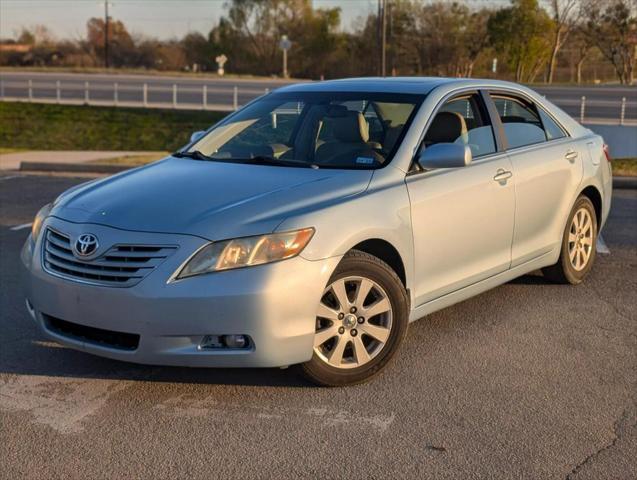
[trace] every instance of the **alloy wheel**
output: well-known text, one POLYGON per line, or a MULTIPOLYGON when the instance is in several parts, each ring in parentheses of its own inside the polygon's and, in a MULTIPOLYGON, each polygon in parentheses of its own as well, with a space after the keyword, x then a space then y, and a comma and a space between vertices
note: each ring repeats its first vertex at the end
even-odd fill
POLYGON ((389 339, 392 326, 392 307, 388 296, 384 290, 376 281, 360 276, 350 276, 336 280, 326 287, 318 307, 314 345, 314 351, 321 360, 331 366, 341 369, 355 368, 366 364, 379 354, 389 339))
POLYGON ((579 208, 576 212, 572 219, 568 237, 568 250, 571 266, 577 271, 583 270, 587 265, 591 256, 594 247, 593 243, 594 239, 594 235, 593 222, 589 211, 585 208, 579 208))

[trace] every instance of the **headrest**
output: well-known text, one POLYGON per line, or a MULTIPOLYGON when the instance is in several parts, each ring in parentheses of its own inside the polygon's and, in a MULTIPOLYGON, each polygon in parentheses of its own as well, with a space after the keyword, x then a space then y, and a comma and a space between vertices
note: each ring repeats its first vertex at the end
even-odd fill
POLYGON ((334 136, 338 141, 346 143, 366 143, 369 139, 369 126, 363 115, 358 112, 346 110, 333 115, 331 111, 329 116, 324 117, 324 122, 330 125, 332 131, 334 136))
POLYGON ((437 114, 427 132, 425 140, 431 144, 438 143, 454 143, 458 138, 467 133, 467 129, 465 120, 460 114, 453 112, 448 112, 444 111, 437 114))

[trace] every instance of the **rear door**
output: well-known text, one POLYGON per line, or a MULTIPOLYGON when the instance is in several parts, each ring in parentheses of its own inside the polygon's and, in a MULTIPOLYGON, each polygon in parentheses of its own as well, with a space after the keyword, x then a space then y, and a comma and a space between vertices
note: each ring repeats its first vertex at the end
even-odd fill
POLYGON ((459 95, 445 102, 435 114, 425 135, 421 149, 438 142, 463 142, 471 147, 474 159, 470 165, 459 168, 416 171, 407 176, 406 181, 411 203, 415 267, 414 295, 417 306, 509 269, 514 219, 514 193, 511 166, 508 156, 498 147, 487 109, 480 93, 473 92, 459 95), (435 117, 439 114, 447 120, 438 122, 435 117))
POLYGON ((492 91, 490 95, 494 103, 500 119, 508 153, 515 173, 515 224, 512 247, 512 268, 549 252, 560 244, 566 219, 571 207, 572 197, 582 178, 582 158, 587 152, 579 150, 578 146, 551 115, 526 97, 516 93, 492 91))

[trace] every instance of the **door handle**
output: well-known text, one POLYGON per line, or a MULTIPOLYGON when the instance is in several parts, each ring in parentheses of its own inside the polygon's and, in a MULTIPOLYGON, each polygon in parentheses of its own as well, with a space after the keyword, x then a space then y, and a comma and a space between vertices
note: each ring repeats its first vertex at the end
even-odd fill
POLYGON ((565 158, 572 163, 575 161, 578 156, 578 152, 574 150, 568 150, 566 154, 565 153, 565 158))
POLYGON ((513 175, 511 171, 509 171, 502 169, 498 169, 495 176, 493 178, 494 181, 501 182, 506 182, 513 175))

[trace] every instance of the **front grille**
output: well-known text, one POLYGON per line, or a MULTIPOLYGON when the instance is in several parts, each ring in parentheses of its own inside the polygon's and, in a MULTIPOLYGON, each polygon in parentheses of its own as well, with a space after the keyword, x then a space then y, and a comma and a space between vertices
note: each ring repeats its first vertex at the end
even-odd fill
POLYGON ((81 325, 66 321, 44 314, 46 328, 55 333, 61 336, 94 344, 122 350, 136 350, 139 344, 140 336, 136 334, 127 333, 108 330, 81 325))
POLYGON ((93 284, 120 287, 129 287, 136 284, 176 250, 176 246, 128 245, 116 245, 97 258, 90 260, 80 260, 73 255, 70 237, 60 232, 47 228, 43 252, 43 267, 50 273, 67 278, 93 284))

